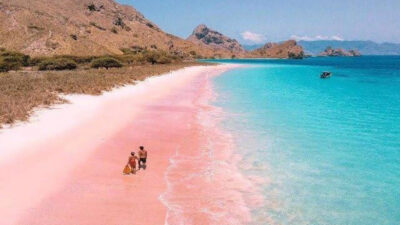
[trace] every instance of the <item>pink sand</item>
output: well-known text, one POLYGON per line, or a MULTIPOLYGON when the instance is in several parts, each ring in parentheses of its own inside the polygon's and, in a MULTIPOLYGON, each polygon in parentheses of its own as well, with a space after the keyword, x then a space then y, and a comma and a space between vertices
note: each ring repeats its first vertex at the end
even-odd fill
POLYGON ((230 150, 231 138, 215 127, 219 114, 218 110, 206 104, 212 97, 209 84, 209 78, 235 67, 234 65, 189 67, 166 75, 148 79, 134 86, 127 86, 99 96, 66 96, 72 104, 59 105, 53 110, 40 110, 33 118, 31 122, 0 131, 0 225, 45 225, 129 225, 186 224, 241 224, 249 221, 248 199, 239 193, 251 188, 251 184, 236 172, 235 157, 230 150), (138 145, 144 145, 149 151, 148 168, 134 175, 124 176, 122 171, 131 150, 136 151, 138 145))

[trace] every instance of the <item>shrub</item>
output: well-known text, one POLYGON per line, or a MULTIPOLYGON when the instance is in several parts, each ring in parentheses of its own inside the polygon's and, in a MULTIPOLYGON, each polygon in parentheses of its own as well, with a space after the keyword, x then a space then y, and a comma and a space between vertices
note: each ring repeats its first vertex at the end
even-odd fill
POLYGON ((116 28, 114 26, 111 30, 112 33, 117 34, 118 34, 118 32, 116 28))
POLYGON ((125 25, 122 19, 123 18, 117 17, 114 21, 114 25, 122 27, 126 26, 125 25))
POLYGON ((4 50, 0 51, 0 58, 2 58, 4 62, 9 63, 16 63, 21 65, 19 66, 28 66, 30 57, 31 56, 27 55, 17 52, 16 52, 4 50))
POLYGON ((77 35, 73 34, 70 35, 70 36, 73 40, 77 40, 78 39, 77 35))
POLYGON ((160 51, 147 51, 143 53, 144 60, 152 64, 167 64, 172 62, 172 56, 166 54, 166 52, 160 51))
POLYGON ((97 57, 95 56, 81 56, 65 55, 61 55, 57 56, 54 56, 54 58, 59 59, 69 59, 73 61, 78 64, 82 64, 89 63, 95 58, 97 57))
POLYGON ((149 52, 145 52, 144 55, 145 60, 150 63, 153 64, 157 63, 157 59, 158 60, 160 56, 157 52, 153 51, 147 51, 149 52))
POLYGON ((97 10, 96 6, 92 3, 87 6, 87 7, 89 11, 94 12, 92 11, 97 11, 97 10))
POLYGON ((77 68, 77 65, 73 60, 65 58, 52 58, 54 59, 49 59, 45 60, 39 64, 39 70, 73 70, 77 68))
POLYGON ((11 70, 16 70, 20 69, 21 65, 19 63, 11 62, 12 63, 4 61, 4 59, 0 59, 0 72, 7 72, 11 70))
POLYGON ((6 72, 12 70, 18 70, 23 66, 28 66, 30 57, 21 53, 18 52, 8 51, 4 49, 0 49, 0 72, 6 72))
POLYGON ((36 57, 31 59, 30 61, 30 65, 33 66, 39 65, 41 63, 47 60, 64 59, 68 59, 73 61, 77 64, 83 64, 90 63, 94 58, 95 60, 96 56, 81 56, 63 55, 56 55, 58 56, 48 57, 36 57))
POLYGON ((35 58, 31 58, 29 62, 29 65, 32 66, 36 66, 40 64, 42 62, 50 58, 46 57, 33 57, 35 58))
POLYGON ((94 59, 92 62, 91 67, 94 68, 106 68, 106 69, 115 67, 118 68, 123 66, 121 62, 114 58, 110 57, 100 57, 102 58, 94 59))

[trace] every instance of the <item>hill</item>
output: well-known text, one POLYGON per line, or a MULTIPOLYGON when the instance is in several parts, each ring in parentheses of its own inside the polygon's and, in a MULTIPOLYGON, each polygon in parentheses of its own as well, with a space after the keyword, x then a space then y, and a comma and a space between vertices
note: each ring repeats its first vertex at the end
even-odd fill
MULTIPOLYGON (((12 0, 0 0, 0 47, 22 52, 33 56, 54 55, 89 55, 122 54, 121 48, 143 48, 163 50, 181 56, 190 56, 190 53, 195 53, 209 58, 215 54, 215 49, 204 47, 163 32, 159 27, 147 19, 132 7, 121 5, 112 0, 12 0)), ((226 55, 231 54, 220 50, 217 54, 226 55)))
POLYGON ((303 48, 299 45, 298 45, 296 41, 292 40, 289 40, 284 42, 278 43, 268 43, 263 46, 263 47, 250 51, 249 54, 250 57, 263 58, 291 58, 300 59, 304 57, 304 53, 303 48))
POLYGON ((279 43, 268 43, 263 46, 253 46, 253 48, 247 49, 243 48, 236 40, 226 36, 217 31, 213 30, 202 24, 196 27, 191 35, 186 39, 196 44, 200 44, 209 47, 213 48, 215 50, 223 50, 228 51, 232 53, 231 57, 248 58, 302 58, 304 54, 301 46, 297 45, 296 41, 291 40, 279 43))

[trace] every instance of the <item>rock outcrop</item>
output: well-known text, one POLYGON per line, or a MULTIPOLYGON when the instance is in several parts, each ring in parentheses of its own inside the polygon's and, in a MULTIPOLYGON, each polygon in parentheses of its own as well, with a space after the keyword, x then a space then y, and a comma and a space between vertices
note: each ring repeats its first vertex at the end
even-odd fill
POLYGON ((304 56, 304 52, 302 47, 298 45, 296 41, 292 40, 290 40, 280 43, 268 43, 266 44, 262 47, 249 52, 249 56, 251 57, 266 58, 285 58, 302 59, 304 56))
POLYGON ((351 57, 356 56, 360 56, 361 54, 356 50, 350 50, 346 51, 346 50, 340 48, 334 49, 330 47, 327 47, 324 51, 319 54, 319 56, 328 56, 332 57, 343 56, 351 57))
POLYGON ((204 45, 214 48, 212 49, 227 50, 233 53, 242 53, 245 51, 241 45, 239 44, 237 40, 233 39, 230 38, 216 31, 209 28, 205 25, 200 25, 195 28, 193 32, 187 39, 187 40, 192 42, 195 43, 204 45))

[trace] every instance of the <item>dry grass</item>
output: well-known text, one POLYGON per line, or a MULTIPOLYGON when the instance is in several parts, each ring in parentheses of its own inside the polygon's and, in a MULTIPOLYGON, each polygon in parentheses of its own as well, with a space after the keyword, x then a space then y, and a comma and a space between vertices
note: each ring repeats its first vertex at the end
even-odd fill
POLYGON ((137 81, 143 80, 148 77, 158 75, 188 66, 201 64, 192 62, 190 63, 180 63, 160 65, 146 65, 120 68, 105 70, 107 69, 93 69, 72 71, 42 72, 36 71, 30 72, 26 71, 22 71, 0 74, 0 129, 2 124, 12 124, 18 121, 23 121, 28 119, 32 111, 38 107, 45 107, 54 104, 65 102, 58 94, 83 94, 98 95, 115 87, 133 83, 137 81))

